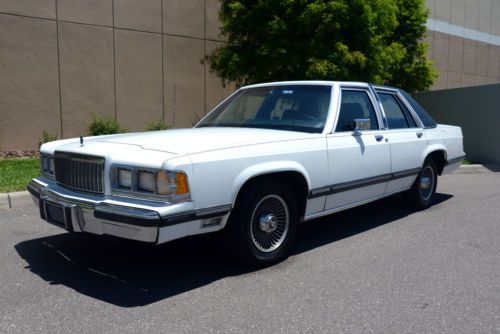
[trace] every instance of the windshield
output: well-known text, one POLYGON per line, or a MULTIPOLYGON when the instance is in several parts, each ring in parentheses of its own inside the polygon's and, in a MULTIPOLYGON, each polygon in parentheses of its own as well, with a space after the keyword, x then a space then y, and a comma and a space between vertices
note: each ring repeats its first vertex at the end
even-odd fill
POLYGON ((264 128, 315 133, 321 133, 324 127, 330 103, 331 93, 331 86, 319 85, 280 85, 243 89, 239 91, 209 114, 205 119, 198 123, 196 127, 235 127, 264 128))

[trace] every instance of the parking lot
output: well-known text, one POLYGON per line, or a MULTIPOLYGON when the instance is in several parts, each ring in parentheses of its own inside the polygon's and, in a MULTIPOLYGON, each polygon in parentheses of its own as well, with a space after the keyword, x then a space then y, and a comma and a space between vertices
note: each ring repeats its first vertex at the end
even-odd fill
POLYGON ((188 238, 157 247, 117 239, 70 234, 41 221, 33 206, 0 211, 0 333, 51 332, 249 332, 446 333, 500 333, 500 173, 449 174, 440 178, 436 204, 426 211, 416 212, 408 207, 401 196, 384 200, 304 224, 300 227, 292 257, 284 262, 266 269, 250 271, 229 261, 217 235, 188 238))

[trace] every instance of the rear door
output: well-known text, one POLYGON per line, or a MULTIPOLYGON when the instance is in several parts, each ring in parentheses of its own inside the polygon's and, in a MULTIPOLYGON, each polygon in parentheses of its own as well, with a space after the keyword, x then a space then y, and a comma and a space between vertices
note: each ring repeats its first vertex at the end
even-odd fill
POLYGON ((384 193, 388 194, 410 188, 416 177, 422 165, 422 155, 427 146, 427 140, 422 127, 418 119, 413 114, 407 105, 405 100, 399 95, 397 90, 385 89, 376 89, 379 98, 384 112, 388 127, 387 138, 390 145, 391 165, 390 163, 391 178, 384 193))
POLYGON ((341 87, 340 102, 336 124, 333 133, 327 135, 329 174, 329 186, 322 190, 328 194, 326 201, 325 211, 339 209, 367 200, 383 196, 390 171, 390 153, 389 144, 385 141, 386 130, 383 129, 382 120, 376 109, 375 98, 370 90, 366 87, 358 87, 349 86, 341 87), (362 130, 360 135, 354 135, 354 119, 369 119, 372 127, 368 130, 362 130))

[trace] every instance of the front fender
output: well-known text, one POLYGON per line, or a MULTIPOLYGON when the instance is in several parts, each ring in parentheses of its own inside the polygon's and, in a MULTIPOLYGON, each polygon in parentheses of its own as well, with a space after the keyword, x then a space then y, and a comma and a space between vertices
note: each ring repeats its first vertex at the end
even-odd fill
POLYGON ((231 189, 233 189, 232 197, 233 201, 232 203, 234 207, 236 199, 239 192, 245 183, 251 179, 263 175, 268 174, 272 174, 282 172, 297 172, 304 176, 307 183, 308 189, 311 189, 311 183, 310 178, 306 170, 302 165, 295 161, 285 161, 278 161, 259 163, 248 167, 241 171, 234 180, 231 189))

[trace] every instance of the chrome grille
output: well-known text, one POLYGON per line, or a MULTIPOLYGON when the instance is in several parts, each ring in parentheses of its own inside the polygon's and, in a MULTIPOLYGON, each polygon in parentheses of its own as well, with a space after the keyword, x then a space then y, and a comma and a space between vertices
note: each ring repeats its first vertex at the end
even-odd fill
POLYGON ((55 178, 58 183, 63 186, 69 188, 79 191, 100 194, 104 194, 104 158, 63 152, 55 152, 54 156, 55 168, 55 178))

